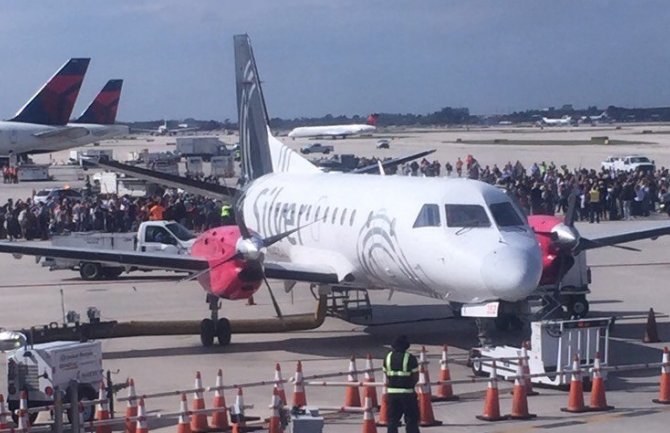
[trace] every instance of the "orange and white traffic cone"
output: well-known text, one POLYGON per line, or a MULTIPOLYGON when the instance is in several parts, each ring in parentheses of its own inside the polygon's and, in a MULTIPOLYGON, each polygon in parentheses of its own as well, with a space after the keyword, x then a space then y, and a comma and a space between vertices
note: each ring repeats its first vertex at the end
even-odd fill
POLYGON ((132 378, 128 380, 128 395, 127 406, 125 414, 126 421, 125 425, 125 433, 136 433, 136 422, 127 420, 133 418, 137 416, 137 397, 135 389, 134 381, 132 378))
MULTIPOLYGON (((344 407, 361 407, 361 402, 359 389, 358 385, 350 385, 346 386, 344 407)), ((356 367, 355 362, 355 357, 353 354, 350 359, 348 373, 348 382, 352 382, 357 383, 358 379, 356 367)))
POLYGON ((181 397, 178 422, 177 429, 177 433, 191 433, 190 420, 186 395, 182 393, 181 397))
MULTIPOLYGON (((426 350, 425 346, 422 346, 419 356, 419 360, 418 363, 420 367, 423 366, 425 374, 425 379, 430 389, 429 361, 427 359, 426 350)), ((432 396, 432 392, 431 390, 431 394, 432 396)))
POLYGON ((587 412, 588 410, 584 403, 583 391, 582 374, 580 368, 580 363, 579 358, 576 354, 572 364, 572 371, 568 402, 568 406, 565 408, 561 408, 561 411, 573 413, 578 413, 587 412))
POLYGON ((363 420, 362 433, 377 433, 377 430, 373 411, 372 396, 373 387, 365 387, 364 412, 363 420))
MULTIPOLYGON (((96 409, 95 420, 98 421, 103 421, 109 419, 110 417, 109 409, 107 401, 106 389, 104 381, 102 381, 100 386, 98 398, 99 402, 96 409)), ((96 426, 96 433, 112 433, 112 425, 103 425, 96 426)))
POLYGON ((10 424, 10 419, 11 413, 7 411, 7 408, 5 402, 4 397, 1 393, 0 396, 0 430, 9 429, 11 425, 10 424))
POLYGON ((20 429, 24 429, 24 431, 29 431, 30 427, 31 427, 29 417, 28 409, 27 392, 25 391, 21 391, 20 394, 19 410, 18 427, 20 429))
POLYGON ((283 429, 281 424, 280 413, 282 409, 283 403, 280 396, 277 388, 273 388, 273 394, 270 407, 272 411, 271 416, 269 420, 269 433, 283 433, 283 429))
POLYGON ((516 420, 528 420, 536 417, 536 414, 529 414, 528 403, 526 393, 526 386, 523 374, 523 366, 520 361, 517 365, 517 373, 514 384, 513 391, 513 396, 512 409, 509 418, 516 420))
POLYGON ((460 398, 454 394, 452 385, 449 382, 451 379, 448 361, 448 347, 445 343, 443 347, 442 356, 440 362, 440 369, 439 382, 436 389, 436 394, 432 396, 432 401, 454 401, 460 398))
MULTIPOLYGON (((367 382, 375 382, 374 370, 372 358, 371 354, 367 354, 365 370, 364 381, 367 382)), ((372 400, 372 404, 373 408, 378 408, 379 406, 376 389, 375 387, 365 387, 370 389, 370 396, 372 400)))
POLYGON ((530 370, 529 353, 528 353, 530 345, 529 346, 529 341, 524 341, 522 345, 521 354, 521 361, 523 368, 522 370, 525 377, 524 381, 526 390, 526 396, 534 396, 539 394, 538 392, 533 390, 532 382, 532 378, 530 376, 530 370))
POLYGON ((223 380, 222 371, 220 368, 217 374, 215 394, 213 402, 213 408, 222 410, 212 412, 210 427, 215 430, 224 431, 229 429, 226 403, 223 388, 223 380))
POLYGON ((669 351, 667 345, 664 349, 662 357, 662 363, 660 381, 659 398, 651 400, 655 403, 662 404, 670 404, 670 356, 669 351))
MULTIPOLYGON (((194 398, 192 404, 192 411, 198 411, 206 408, 202 390, 203 389, 200 371, 197 371, 196 374, 194 387, 196 390, 194 393, 194 398)), ((191 419, 191 431, 195 433, 206 432, 209 430, 206 413, 194 413, 191 419)))
POLYGON ((430 385, 426 377, 425 367, 420 364, 419 371, 419 382, 417 385, 419 392, 418 391, 419 414, 420 415, 419 424, 424 427, 442 425, 442 422, 435 419, 431 401, 431 394, 430 385))
POLYGON ((245 424, 244 406, 243 389, 239 386, 235 402, 233 406, 231 417, 231 420, 233 424, 233 427, 237 426, 237 428, 241 430, 244 428, 245 424))
POLYGON ((485 421, 499 421, 507 419, 507 417, 501 415, 500 411, 497 373, 495 361, 492 361, 492 367, 486 393, 484 409, 482 415, 477 415, 476 418, 485 421))
POLYGON ((146 412, 144 402, 144 398, 140 398, 138 405, 138 416, 136 429, 136 433, 148 433, 149 431, 146 416, 146 412))
POLYGON ((607 405, 605 386, 604 380, 601 374, 601 364, 599 351, 596 353, 592 370, 592 381, 591 390, 589 411, 605 411, 613 409, 615 407, 607 405))
POLYGON ((302 366, 301 361, 298 361, 294 378, 294 390, 292 398, 292 406, 302 407, 307 405, 306 395, 303 378, 302 366))
POLYGON ((287 404, 287 400, 283 384, 283 380, 281 370, 280 364, 276 363, 274 383, 274 388, 277 389, 278 394, 283 404, 287 404))
POLYGON ((388 398, 387 387, 388 381, 385 373, 382 373, 384 386, 382 387, 381 400, 381 404, 379 410, 379 415, 377 423, 377 426, 388 426, 388 398))

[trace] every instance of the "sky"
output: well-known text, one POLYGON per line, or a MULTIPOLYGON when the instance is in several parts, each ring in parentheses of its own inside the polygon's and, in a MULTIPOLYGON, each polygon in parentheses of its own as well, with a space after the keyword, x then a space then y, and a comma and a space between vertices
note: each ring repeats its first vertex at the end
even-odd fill
POLYGON ((628 107, 670 106, 670 3, 666 0, 505 0, 149 0, 1 0, 0 5, 0 37, 3 60, 0 64, 0 118, 10 118, 69 57, 92 57, 73 116, 81 112, 109 78, 124 78, 119 121, 193 118, 236 121, 236 112, 232 36, 241 32, 250 34, 270 117, 288 118, 378 112, 424 114, 446 107, 468 107, 473 114, 493 114, 568 104, 578 107, 615 105, 628 107))

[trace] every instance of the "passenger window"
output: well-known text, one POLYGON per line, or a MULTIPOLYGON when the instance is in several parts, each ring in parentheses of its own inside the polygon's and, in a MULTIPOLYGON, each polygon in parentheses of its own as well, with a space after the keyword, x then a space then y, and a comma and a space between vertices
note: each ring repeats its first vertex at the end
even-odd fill
POLYGON ((351 226, 353 226, 355 218, 356 213, 356 209, 354 209, 351 214, 349 224, 351 226))
POLYGON ((332 216, 331 223, 331 224, 335 224, 335 221, 337 217, 338 209, 339 208, 335 208, 332 216))
POLYGON ((329 207, 326 207, 326 210, 325 210, 323 218, 324 222, 326 222, 328 217, 329 211, 330 210, 329 207))
POLYGON ((321 206, 317 207, 315 214, 315 221, 318 221, 319 219, 320 211, 320 207, 321 206))
POLYGON ((448 227, 490 227, 491 223, 484 209, 481 205, 461 204, 447 204, 445 207, 448 227))
POLYGON ((436 204, 424 204, 421 209, 414 223, 413 228, 426 227, 439 227, 440 223, 439 206, 436 204))
POLYGON ((312 206, 310 205, 307 207, 306 220, 309 220, 310 218, 310 217, 312 206))
POLYGON ((344 222, 346 218, 347 211, 346 207, 341 214, 340 225, 344 225, 344 222))

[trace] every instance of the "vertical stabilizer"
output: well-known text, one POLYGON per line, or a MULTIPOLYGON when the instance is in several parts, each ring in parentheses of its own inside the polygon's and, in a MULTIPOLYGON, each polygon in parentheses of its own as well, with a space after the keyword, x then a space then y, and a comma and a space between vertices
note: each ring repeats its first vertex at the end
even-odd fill
POLYGON ((63 125, 67 124, 73 109, 90 60, 89 58, 72 58, 53 75, 49 80, 18 112, 10 121, 50 125, 63 125))
POLYGON ((104 87, 87 108, 84 112, 74 123, 83 123, 107 125, 111 125, 115 123, 120 96, 122 88, 123 80, 119 79, 114 79, 108 81, 104 87))
POLYGON ((238 109, 238 122, 240 134, 240 149, 242 165, 242 178, 245 183, 272 172, 313 173, 321 170, 282 143, 271 134, 267 112, 260 81, 249 37, 245 34, 234 36, 237 99, 238 109))

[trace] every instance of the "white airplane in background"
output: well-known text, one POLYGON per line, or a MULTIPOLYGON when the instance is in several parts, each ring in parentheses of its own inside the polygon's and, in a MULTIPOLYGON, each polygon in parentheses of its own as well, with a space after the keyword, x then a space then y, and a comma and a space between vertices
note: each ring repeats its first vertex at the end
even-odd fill
POLYGON ((564 116, 560 118, 552 118, 542 117, 540 123, 545 126, 567 126, 572 124, 572 117, 570 116, 564 116))
POLYGON ((132 128, 133 131, 142 132, 146 132, 156 136, 172 136, 181 133, 186 132, 195 131, 199 129, 198 127, 189 127, 186 123, 178 124, 178 128, 172 128, 168 127, 168 122, 166 119, 161 126, 160 124, 157 129, 148 129, 132 128))
POLYGON ((609 118, 606 111, 603 111, 600 115, 594 116, 582 116, 580 119, 581 122, 585 122, 596 123, 607 121, 609 118))
MULTIPOLYGON (((212 317, 201 322, 201 339, 204 345, 211 345, 216 335, 222 345, 231 341, 228 320, 218 318, 219 299, 244 299, 253 295, 266 278, 283 279, 288 288, 298 281, 316 283, 322 293, 333 285, 369 289, 388 289, 416 294, 465 305, 465 315, 496 317, 500 300, 510 303, 525 300, 537 286, 543 269, 542 256, 536 237, 521 211, 502 189, 479 181, 462 179, 380 176, 340 173, 325 173, 272 136, 257 69, 248 35, 234 36, 237 93, 243 180, 246 184, 238 196, 235 208, 237 225, 210 229, 198 237, 189 256, 168 257, 149 253, 125 253, 0 243, 0 252, 55 257, 64 257, 109 264, 131 264, 148 267, 191 271, 208 294, 212 317)), ((212 185, 213 195, 230 195, 230 190, 212 185)))
POLYGON ((89 131, 81 125, 67 125, 89 63, 90 58, 72 58, 61 67, 33 97, 21 108, 13 118, 7 121, 0 121, 0 158, 6 158, 12 154, 22 159, 27 155, 41 153, 46 153, 74 146, 71 141, 89 135, 89 131))
POLYGON ((376 122, 378 118, 378 114, 370 114, 367 119, 367 124, 332 125, 324 126, 318 126, 298 127, 289 132, 288 137, 295 138, 330 137, 334 139, 340 137, 344 139, 348 136, 370 133, 376 130, 376 122))

